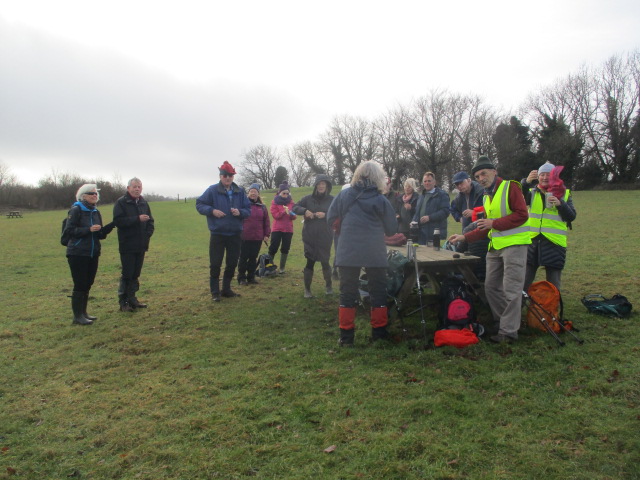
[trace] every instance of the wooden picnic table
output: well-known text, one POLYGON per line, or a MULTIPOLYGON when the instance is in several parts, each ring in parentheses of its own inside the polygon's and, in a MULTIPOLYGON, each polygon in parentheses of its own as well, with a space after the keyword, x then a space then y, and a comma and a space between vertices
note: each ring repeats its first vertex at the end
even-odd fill
POLYGON ((22 215, 20 211, 9 211, 6 216, 8 217, 6 218, 22 218, 22 215))
MULTIPOLYGON (((442 249, 436 250, 430 246, 420 245, 415 248, 419 275, 427 277, 436 294, 440 293, 440 281, 449 274, 461 274, 477 296, 482 302, 487 303, 483 285, 473 272, 473 267, 483 259, 479 257, 442 249)), ((397 296, 398 310, 402 309, 408 297, 417 285, 416 278, 416 271, 413 259, 405 267, 405 278, 397 296)), ((397 247, 387 246, 388 250, 393 249, 407 256, 407 247, 397 247)), ((390 309, 391 318, 397 317, 397 309, 390 309)))

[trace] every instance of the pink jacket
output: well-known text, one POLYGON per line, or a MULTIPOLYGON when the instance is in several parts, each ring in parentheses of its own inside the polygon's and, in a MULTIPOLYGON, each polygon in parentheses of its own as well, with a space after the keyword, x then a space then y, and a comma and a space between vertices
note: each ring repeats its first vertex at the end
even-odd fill
MULTIPOLYGON (((270 208, 271 214, 274 220, 271 230, 273 231, 292 233, 293 231, 293 220, 297 219, 295 215, 288 215, 285 211, 283 205, 277 205, 273 200, 270 208)), ((290 212, 293 213, 294 202, 291 200, 287 206, 290 212)))

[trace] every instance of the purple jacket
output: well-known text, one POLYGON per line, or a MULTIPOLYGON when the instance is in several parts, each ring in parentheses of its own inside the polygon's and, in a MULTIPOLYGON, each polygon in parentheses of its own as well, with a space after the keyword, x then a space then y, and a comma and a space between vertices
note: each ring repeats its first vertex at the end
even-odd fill
POLYGON ((255 203, 250 201, 250 216, 245 219, 243 225, 243 229, 241 237, 243 241, 262 241, 264 238, 269 236, 271 232, 269 215, 265 206, 261 203, 255 203))

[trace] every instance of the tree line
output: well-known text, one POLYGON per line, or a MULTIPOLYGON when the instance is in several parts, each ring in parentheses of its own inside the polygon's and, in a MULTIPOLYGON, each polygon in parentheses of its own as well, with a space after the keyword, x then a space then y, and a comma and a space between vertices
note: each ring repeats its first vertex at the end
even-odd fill
POLYGON ((488 105, 478 96, 452 93, 445 90, 435 90, 405 105, 401 105, 372 120, 346 115, 335 117, 318 139, 284 147, 257 145, 245 152, 239 170, 241 183, 258 182, 266 188, 276 188, 285 178, 294 186, 311 185, 316 174, 323 173, 330 175, 336 184, 346 184, 361 161, 374 160, 380 163, 390 178, 394 189, 401 189, 401 182, 408 177, 421 178, 425 171, 434 171, 441 185, 447 185, 458 170, 470 171, 477 156, 487 155, 495 162, 503 178, 520 179, 546 161, 564 166, 563 179, 575 189, 637 187, 640 180, 640 50, 625 55, 614 56, 598 67, 587 66, 530 96, 515 114, 505 114, 488 105))
MULTIPOLYGON (((37 186, 31 186, 20 184, 15 176, 5 164, 0 163, 0 205, 45 210, 67 208, 75 201, 75 195, 79 187, 88 183, 94 183, 98 185, 100 190, 100 203, 105 204, 113 203, 126 192, 126 183, 117 178, 111 181, 101 179, 91 180, 84 179, 74 174, 53 172, 40 180, 37 186)), ((159 195, 153 194, 145 194, 145 198, 150 201, 168 200, 169 198, 159 195)))

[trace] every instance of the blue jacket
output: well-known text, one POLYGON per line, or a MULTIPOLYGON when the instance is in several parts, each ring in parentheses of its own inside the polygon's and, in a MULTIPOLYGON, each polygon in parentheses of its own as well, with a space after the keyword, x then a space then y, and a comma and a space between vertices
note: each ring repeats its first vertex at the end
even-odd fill
POLYGON ((196 208, 199 213, 207 217, 207 223, 211 234, 230 236, 235 235, 239 235, 243 229, 243 219, 250 217, 250 203, 245 193, 244 189, 232 182, 229 193, 221 183, 210 185, 207 189, 196 201, 196 208), (212 215, 213 208, 219 210, 225 213, 224 217, 218 218, 212 215), (240 212, 239 216, 232 215, 231 208, 237 208, 240 212))
POLYGON ((332 202, 327 214, 327 222, 332 226, 337 218, 342 218, 339 239, 336 250, 336 265, 345 267, 387 267, 387 255, 384 235, 393 235, 397 229, 397 224, 394 207, 377 189, 376 185, 366 185, 358 184, 339 193, 332 202))
POLYGON ((468 196, 464 194, 460 193, 454 198, 450 205, 450 212, 455 221, 462 223, 462 230, 468 226, 472 221, 471 217, 467 218, 462 216, 462 212, 467 209, 472 209, 483 206, 484 188, 476 182, 472 180, 470 191, 468 196))
POLYGON ((449 215, 450 202, 449 195, 437 186, 433 195, 429 196, 424 192, 421 194, 416 207, 416 211, 413 221, 418 222, 422 216, 428 215, 430 218, 429 222, 420 225, 420 236, 419 243, 423 245, 432 240, 434 229, 438 228, 440 231, 440 239, 447 239, 447 218, 449 215))

